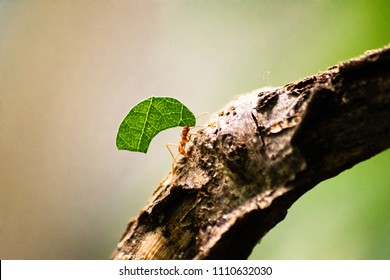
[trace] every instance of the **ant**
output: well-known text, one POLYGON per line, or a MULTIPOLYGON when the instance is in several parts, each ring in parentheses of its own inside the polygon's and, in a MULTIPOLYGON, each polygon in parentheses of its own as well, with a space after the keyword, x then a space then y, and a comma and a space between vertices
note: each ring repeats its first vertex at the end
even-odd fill
POLYGON ((188 126, 184 126, 181 133, 181 142, 180 140, 179 144, 170 144, 172 143, 166 144, 166 146, 172 157, 175 161, 178 156, 174 157, 173 153, 169 147, 172 146, 178 146, 178 150, 179 154, 180 154, 187 157, 186 145, 191 139, 192 134, 189 133, 190 129, 190 127, 188 126))
POLYGON ((189 126, 185 126, 182 131, 181 134, 181 140, 179 143, 178 150, 179 154, 181 154, 187 157, 187 151, 185 150, 186 146, 186 145, 191 139, 192 134, 189 134, 190 128, 189 126))
POLYGON ((191 136, 194 135, 190 133, 190 126, 184 126, 181 133, 181 142, 180 140, 179 144, 174 144, 168 143, 170 144, 166 144, 166 146, 173 159, 172 168, 172 174, 174 174, 174 166, 178 157, 181 155, 182 155, 188 158, 187 152, 186 149, 186 145, 190 140, 191 142, 191 136), (170 147, 171 146, 178 146, 178 151, 180 153, 176 156, 175 157, 170 147))
MULTIPOLYGON (((194 134, 190 133, 190 126, 184 126, 181 133, 181 142, 180 140, 179 144, 170 144, 172 143, 166 144, 166 146, 173 159, 172 168, 172 174, 174 174, 174 164, 176 163, 176 159, 180 156, 178 155, 182 155, 188 158, 187 152, 186 149, 186 144, 191 141, 191 136, 194 135, 200 135, 198 134, 194 134), (175 157, 171 149, 170 150, 170 146, 178 146, 178 150, 179 154, 175 157)), ((204 113, 200 115, 197 118, 203 115, 207 114, 208 113, 204 113)))

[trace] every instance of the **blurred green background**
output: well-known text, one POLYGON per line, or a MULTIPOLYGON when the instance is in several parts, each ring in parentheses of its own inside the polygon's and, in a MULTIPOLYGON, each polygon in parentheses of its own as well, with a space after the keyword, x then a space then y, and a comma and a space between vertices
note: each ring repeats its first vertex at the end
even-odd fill
MULTIPOLYGON (((116 150, 115 139, 119 124, 132 106, 151 95, 171 96, 179 99, 197 114, 216 111, 237 95, 264 86, 278 86, 318 72, 341 61, 358 56, 366 50, 382 47, 390 42, 390 1, 170 1, 43 1, 1 0, 0 5, 0 188, 0 259, 105 259, 109 257, 130 218, 136 216, 158 184, 171 169, 171 158, 164 144, 179 142, 180 129, 166 130, 153 141, 147 155, 116 150)), ((388 150, 332 179, 322 183, 301 198, 290 210, 285 220, 275 227, 254 250, 251 259, 390 259, 390 151, 388 150)))

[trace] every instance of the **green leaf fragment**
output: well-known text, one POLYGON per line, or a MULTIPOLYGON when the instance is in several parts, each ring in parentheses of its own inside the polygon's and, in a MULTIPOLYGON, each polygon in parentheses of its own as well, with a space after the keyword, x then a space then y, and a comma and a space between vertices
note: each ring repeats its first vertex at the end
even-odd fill
POLYGON ((152 139, 160 132, 169 128, 180 126, 195 126, 196 120, 194 114, 184 105, 176 99, 169 97, 157 97, 154 96, 142 101, 132 108, 121 124, 118 131, 116 141, 117 148, 120 150, 126 150, 146 153, 152 139))

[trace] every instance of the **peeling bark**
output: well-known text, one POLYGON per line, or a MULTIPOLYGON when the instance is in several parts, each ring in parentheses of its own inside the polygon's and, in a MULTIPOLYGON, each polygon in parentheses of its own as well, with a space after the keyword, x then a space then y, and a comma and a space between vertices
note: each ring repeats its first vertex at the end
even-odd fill
POLYGON ((207 126, 199 131, 188 151, 188 157, 183 157, 177 164, 174 174, 169 174, 160 184, 139 216, 131 221, 112 256, 113 259, 246 259, 254 247, 264 235, 285 217, 290 206, 302 195, 323 180, 334 176, 346 169, 390 147, 390 46, 382 49, 366 52, 363 56, 334 66, 325 71, 279 88, 263 88, 241 96, 229 103, 208 122, 207 126))

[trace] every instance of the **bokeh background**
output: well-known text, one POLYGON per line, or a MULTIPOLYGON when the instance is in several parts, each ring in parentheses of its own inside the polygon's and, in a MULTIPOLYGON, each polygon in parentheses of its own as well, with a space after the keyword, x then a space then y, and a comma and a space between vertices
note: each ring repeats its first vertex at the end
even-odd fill
MULTIPOLYGON (((119 1, 56 1, 0 0, 0 259, 105 259, 109 257, 130 218, 136 216, 160 181, 170 170, 172 160, 164 144, 179 142, 180 129, 167 130, 156 137, 146 155, 115 150, 115 138, 119 124, 132 106, 151 95, 172 96, 182 101, 196 114, 215 112, 237 95, 264 86, 278 86, 318 72, 343 60, 358 56, 366 50, 382 47, 390 42, 390 1, 365 0, 347 1, 224 1, 220 0, 202 1, 119 1)), ((251 259, 390 259, 390 151, 388 150, 326 181, 305 195, 291 208, 285 220, 275 227, 254 250, 251 259)), ((203 117, 198 123, 206 122, 208 117, 203 117)))

